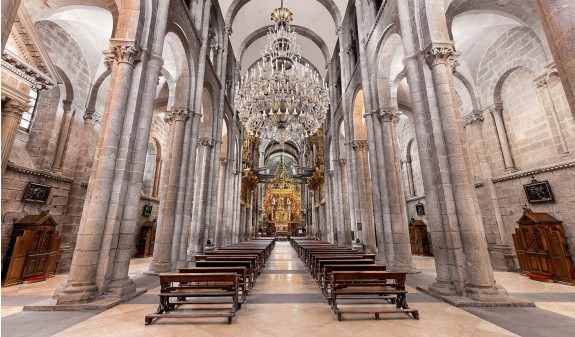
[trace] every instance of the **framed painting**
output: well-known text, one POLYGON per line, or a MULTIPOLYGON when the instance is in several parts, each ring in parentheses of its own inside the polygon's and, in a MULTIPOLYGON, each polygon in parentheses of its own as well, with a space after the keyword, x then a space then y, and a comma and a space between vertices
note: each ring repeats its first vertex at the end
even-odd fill
POLYGON ((533 179, 531 183, 523 185, 527 199, 529 203, 550 203, 555 201, 551 188, 548 181, 538 181, 533 179))
POLYGON ((51 187, 52 186, 37 183, 29 182, 24 192, 22 200, 28 202, 33 202, 46 203, 50 193, 51 187))

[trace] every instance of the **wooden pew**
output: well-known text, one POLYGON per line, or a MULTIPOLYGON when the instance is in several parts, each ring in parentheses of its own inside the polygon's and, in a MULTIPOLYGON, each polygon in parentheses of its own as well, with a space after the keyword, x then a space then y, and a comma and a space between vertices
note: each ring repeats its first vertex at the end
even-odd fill
POLYGON ((357 263, 361 260, 347 260, 343 261, 330 261, 329 264, 326 264, 322 267, 319 279, 319 283, 323 294, 330 305, 330 299, 331 295, 330 292, 331 288, 330 287, 331 274, 335 271, 386 271, 386 266, 382 265, 369 264, 357 263))
MULTIPOLYGON (((317 280, 320 269, 320 261, 338 260, 355 259, 368 259, 375 262, 375 254, 355 253, 357 254, 338 254, 318 255, 314 255, 312 260, 311 271, 312 277, 317 280)), ((325 262, 322 263, 325 264, 325 262)))
POLYGON ((238 260, 247 261, 251 261, 251 269, 255 272, 257 277, 261 271, 261 267, 258 263, 258 259, 257 255, 235 255, 231 254, 227 255, 223 255, 195 254, 194 257, 196 261, 225 261, 232 260, 236 261, 238 260))
MULTIPOLYGON (((175 273, 164 273, 159 275, 160 281, 161 291, 159 295, 160 303, 157 312, 145 316, 145 325, 151 324, 154 318, 186 318, 209 317, 227 317, 229 325, 232 321, 238 308, 238 282, 237 273, 207 273, 197 274, 175 273), (178 307, 185 304, 198 304, 198 302, 182 301, 170 302, 170 298, 198 298, 211 299, 211 301, 202 301, 201 304, 231 304, 231 309, 223 311, 174 313, 173 311, 178 307), (223 297, 231 297, 231 301, 214 300, 212 299, 223 297)), ((194 309, 197 311, 202 311, 202 309, 194 309)))
POLYGON ((370 271, 333 271, 330 282, 331 292, 331 305, 336 316, 340 322, 343 314, 353 313, 354 314, 375 314, 375 318, 379 320, 379 315, 383 313, 398 313, 411 314, 415 319, 419 319, 419 315, 418 310, 409 308, 406 298, 407 291, 405 289, 406 273, 394 272, 370 271), (342 309, 338 308, 338 299, 356 300, 361 299, 379 300, 384 299, 395 305, 395 308, 384 310, 378 308, 352 309, 342 309))
POLYGON ((244 267, 190 267, 186 268, 177 268, 180 273, 194 274, 211 273, 236 273, 238 277, 238 284, 239 288, 240 296, 238 300, 238 310, 242 309, 240 305, 244 303, 249 292, 250 287, 249 277, 247 273, 247 269, 244 267))
POLYGON ((196 261, 195 264, 196 267, 242 267, 246 268, 246 272, 248 276, 249 284, 248 291, 254 286, 255 280, 257 272, 253 269, 252 265, 252 261, 242 260, 226 260, 222 261, 220 260, 216 261, 210 260, 212 261, 203 260, 205 261, 196 261))

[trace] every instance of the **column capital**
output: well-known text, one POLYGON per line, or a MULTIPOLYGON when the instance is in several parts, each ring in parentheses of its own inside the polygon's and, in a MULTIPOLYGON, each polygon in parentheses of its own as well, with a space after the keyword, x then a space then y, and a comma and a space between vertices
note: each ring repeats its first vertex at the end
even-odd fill
POLYGON ((84 113, 83 117, 84 121, 84 123, 89 124, 94 124, 98 122, 100 120, 99 119, 94 108, 87 108, 84 113))
POLYGON ((11 116, 16 117, 19 119, 25 111, 27 111, 30 107, 28 104, 8 97, 6 100, 2 109, 2 115, 5 116, 11 116))
POLYGON ((430 67, 440 64, 448 64, 449 59, 453 56, 455 52, 453 42, 449 41, 450 42, 433 42, 425 49, 424 54, 427 62, 430 67))
POLYGON ((62 102, 64 111, 64 115, 72 110, 72 107, 73 101, 69 100, 63 100, 62 102))
POLYGON ((397 108, 393 107, 380 107, 377 111, 377 116, 381 124, 386 123, 390 123, 397 124, 399 121, 399 117, 401 113, 397 108))
POLYGON ((220 160, 220 165, 223 166, 227 166, 228 164, 228 159, 225 157, 221 157, 220 160))
POLYGON ((337 161, 340 166, 346 166, 347 164, 347 159, 343 158, 338 159, 334 160, 337 161))
POLYGON ((479 111, 473 111, 473 112, 464 117, 464 127, 466 127, 474 123, 479 122, 483 122, 484 120, 484 118, 479 111))
POLYGON ((225 28, 225 33, 229 35, 227 36, 231 36, 233 34, 233 30, 231 26, 232 25, 226 25, 225 28))
POLYGON ((206 147, 213 147, 215 142, 214 141, 212 138, 206 137, 199 137, 198 140, 199 144, 206 147))
POLYGON ((123 45, 116 42, 112 42, 110 49, 103 52, 104 56, 105 56, 104 63, 107 69, 111 70, 114 63, 127 63, 134 67, 140 60, 141 52, 141 48, 136 45, 123 45))
POLYGON ((172 107, 171 111, 169 113, 175 122, 185 122, 190 116, 190 111, 188 108, 184 107, 172 107))
POLYGON ((352 142, 352 146, 354 150, 358 151, 362 151, 368 149, 368 144, 367 140, 355 140, 353 141, 352 142))
POLYGON ((489 111, 493 114, 497 114, 501 115, 503 112, 503 103, 499 102, 497 103, 495 103, 489 107, 489 111))

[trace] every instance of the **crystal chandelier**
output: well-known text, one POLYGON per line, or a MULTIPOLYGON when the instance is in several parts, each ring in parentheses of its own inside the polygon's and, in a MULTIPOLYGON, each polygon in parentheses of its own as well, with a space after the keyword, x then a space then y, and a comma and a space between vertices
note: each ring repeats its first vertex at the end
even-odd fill
POLYGON ((271 15, 272 20, 276 22, 275 27, 269 29, 267 34, 269 42, 261 52, 262 60, 238 82, 236 88, 235 107, 239 112, 239 118, 249 134, 266 139, 273 139, 281 143, 291 139, 297 141, 316 133, 324 120, 329 104, 329 99, 327 87, 317 72, 313 71, 308 64, 304 66, 300 64, 301 51, 296 42, 296 36, 295 29, 289 25, 293 18, 292 11, 283 7, 283 0, 281 7, 274 10, 271 15))

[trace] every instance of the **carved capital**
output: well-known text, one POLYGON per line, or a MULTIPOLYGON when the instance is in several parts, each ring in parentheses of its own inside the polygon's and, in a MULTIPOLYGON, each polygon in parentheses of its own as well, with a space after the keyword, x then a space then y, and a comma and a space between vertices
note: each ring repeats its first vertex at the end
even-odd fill
POLYGON ((387 107, 389 108, 380 108, 378 112, 377 116, 381 124, 386 123, 390 123, 397 124, 399 121, 399 116, 402 114, 398 110, 392 107, 387 107))
POLYGON ((108 50, 103 52, 105 57, 104 64, 107 69, 111 70, 114 63, 127 63, 134 67, 140 60, 141 51, 138 46, 124 45, 115 45, 108 50))
POLYGON ((367 150, 368 148, 368 144, 367 140, 356 140, 352 142, 352 146, 354 150, 359 151, 367 150))
POLYGON ((547 87, 548 85, 548 79, 546 78, 544 78, 537 81, 536 80, 536 84, 537 88, 541 89, 547 87))
POLYGON ((225 33, 229 35, 230 37, 233 34, 233 30, 231 26, 227 25, 225 27, 225 33))
POLYGON ((170 112, 171 115, 175 123, 176 122, 185 122, 190 116, 190 112, 188 108, 173 108, 170 112))
POLYGON ((174 122, 174 117, 171 111, 169 111, 165 113, 163 118, 164 122, 170 125, 172 125, 174 122))
POLYGON ((62 101, 63 105, 64 114, 65 114, 69 113, 72 109, 72 104, 73 102, 69 100, 64 100, 62 101))
POLYGON ((497 114, 501 115, 503 112, 503 103, 494 103, 493 105, 489 107, 490 112, 494 115, 497 114))
POLYGON ((466 127, 474 123, 478 122, 482 122, 484 121, 484 117, 479 113, 477 112, 473 112, 464 117, 464 127, 466 127))
POLYGON ((454 50, 453 43, 432 43, 424 52, 426 60, 429 66, 432 67, 439 64, 448 64, 449 60, 453 57, 455 52, 454 50))
POLYGON ((223 166, 227 166, 228 164, 228 159, 224 157, 221 157, 220 160, 220 165, 223 166))
POLYGON ((200 137, 198 140, 200 145, 207 147, 213 147, 214 145, 214 141, 212 138, 204 137, 200 137))
POLYGON ((346 166, 347 164, 347 159, 343 158, 338 159, 336 160, 340 166, 346 166))
POLYGON ((96 113, 94 108, 87 108, 84 113, 83 118, 85 123, 94 123, 95 121, 96 113))
POLYGON ((7 98, 2 109, 2 116, 6 116, 13 117, 20 119, 22 115, 25 111, 29 110, 30 106, 28 104, 9 98, 7 98))
POLYGON ((333 169, 329 169, 331 170, 328 170, 328 174, 331 176, 335 175, 334 174, 334 170, 333 169))

